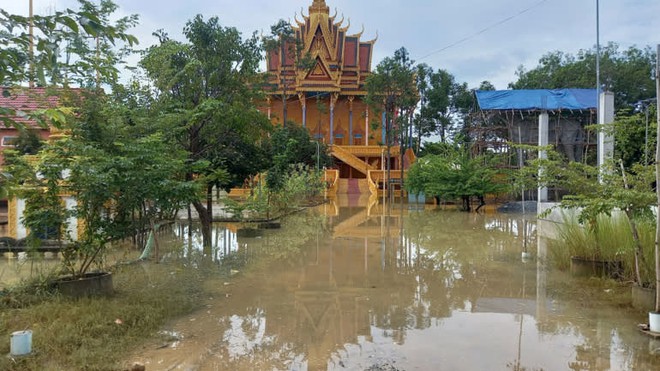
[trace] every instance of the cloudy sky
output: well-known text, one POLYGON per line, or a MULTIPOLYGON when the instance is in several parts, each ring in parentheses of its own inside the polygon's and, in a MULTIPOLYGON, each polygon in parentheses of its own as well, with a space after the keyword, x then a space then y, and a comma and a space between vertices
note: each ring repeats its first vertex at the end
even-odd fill
MULTIPOLYGON (((405 46, 414 60, 426 63, 436 69, 443 68, 454 74, 459 81, 465 81, 475 88, 481 81, 490 80, 497 88, 504 89, 508 83, 515 80, 515 70, 520 64, 532 69, 543 54, 557 50, 574 53, 581 49, 589 48, 596 44, 596 0, 325 0, 333 11, 336 7, 339 20, 342 15, 351 22, 351 32, 358 33, 364 25, 363 39, 378 37, 374 58, 374 65, 400 47, 405 46)), ((268 33, 269 27, 279 19, 291 20, 305 8, 305 14, 312 0, 278 0, 274 1, 254 0, 115 0, 122 14, 138 14, 142 24, 132 32, 140 39, 140 48, 156 42, 150 33, 161 28, 174 37, 180 36, 185 22, 197 14, 202 14, 206 17, 218 16, 223 25, 236 27, 246 36, 255 31, 268 33)), ((600 0, 601 43, 615 42, 624 48, 634 45, 655 47, 660 41, 660 0, 600 0)), ((42 14, 75 6, 76 0, 34 0, 35 13, 42 14)), ((28 0, 0 0, 3 9, 16 14, 28 14, 28 0)))

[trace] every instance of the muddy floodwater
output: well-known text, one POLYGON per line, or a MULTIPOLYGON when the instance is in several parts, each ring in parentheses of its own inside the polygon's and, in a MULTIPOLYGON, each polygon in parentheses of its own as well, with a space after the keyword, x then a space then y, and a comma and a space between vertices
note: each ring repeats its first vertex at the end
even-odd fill
MULTIPOLYGON (((218 267, 232 267, 230 278, 210 275, 205 285, 208 296, 202 309, 163 328, 162 338, 144 345, 126 360, 144 362, 148 370, 660 370, 659 343, 637 332, 635 325, 645 320, 643 314, 607 298, 608 290, 598 294, 598 304, 578 289, 583 281, 548 267, 545 238, 540 238, 535 218, 501 214, 481 215, 414 207, 410 205, 384 207, 380 204, 348 201, 331 203, 282 219, 282 229, 246 229, 240 225, 215 225, 213 250, 205 252, 218 267), (522 259, 523 250, 531 253, 530 259, 522 259)), ((174 227, 173 237, 184 245, 182 256, 201 248, 196 230, 189 240, 187 226, 174 227)))
MULTIPOLYGON (((547 248, 535 218, 512 214, 471 214, 405 205, 388 207, 363 201, 345 200, 339 203, 330 203, 283 219, 281 229, 247 229, 237 224, 217 224, 214 229, 214 248, 205 252, 213 266, 231 270, 231 276, 210 274, 204 285, 208 295, 201 309, 164 327, 161 338, 147 343, 128 356, 126 362, 141 361, 151 370, 660 370, 660 344, 636 331, 636 324, 644 322, 644 315, 608 296, 622 293, 606 289, 594 296, 579 288, 587 283, 546 265, 547 248), (522 259, 522 251, 530 252, 531 258, 522 259)), ((185 259, 186 255, 201 251, 199 234, 185 225, 173 226, 170 239, 182 247, 165 258, 185 259)))

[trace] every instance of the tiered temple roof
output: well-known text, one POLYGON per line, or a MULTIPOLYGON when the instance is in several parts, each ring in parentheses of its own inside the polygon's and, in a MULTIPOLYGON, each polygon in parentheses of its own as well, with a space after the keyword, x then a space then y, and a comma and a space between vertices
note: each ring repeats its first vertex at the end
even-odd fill
POLYGON ((268 71, 271 75, 271 83, 277 93, 281 93, 286 85, 286 90, 292 92, 331 92, 350 95, 364 95, 364 81, 371 71, 372 53, 376 39, 368 41, 361 41, 362 31, 357 34, 349 34, 350 19, 344 27, 344 18, 336 22, 336 14, 330 17, 330 10, 324 0, 314 0, 310 7, 308 15, 302 14, 302 21, 296 15, 294 28, 296 45, 283 45, 280 50, 271 51, 268 56, 268 71), (308 55, 316 62, 311 69, 296 67, 296 55, 308 55), (297 53, 292 51, 298 49, 297 53))

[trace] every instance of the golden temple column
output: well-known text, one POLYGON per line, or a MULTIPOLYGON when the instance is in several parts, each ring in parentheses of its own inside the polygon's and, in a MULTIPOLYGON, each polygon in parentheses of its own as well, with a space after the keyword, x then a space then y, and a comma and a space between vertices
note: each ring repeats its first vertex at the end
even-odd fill
POLYGON ((354 96, 350 96, 348 97, 349 107, 349 145, 353 145, 353 104, 354 96))
POLYGON ((339 96, 339 94, 337 93, 333 93, 330 97, 330 145, 334 145, 334 109, 339 96))
POLYGON ((301 104, 302 112, 302 127, 305 128, 306 128, 306 121, 307 117, 306 106, 306 98, 305 93, 299 93, 298 96, 299 100, 301 104))

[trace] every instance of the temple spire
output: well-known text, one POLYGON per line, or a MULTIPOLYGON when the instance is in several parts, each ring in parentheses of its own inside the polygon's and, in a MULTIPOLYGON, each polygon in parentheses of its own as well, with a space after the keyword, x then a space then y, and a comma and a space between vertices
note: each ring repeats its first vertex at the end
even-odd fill
POLYGON ((310 13, 325 13, 329 14, 329 8, 326 4, 325 0, 314 0, 312 4, 309 9, 310 13))

